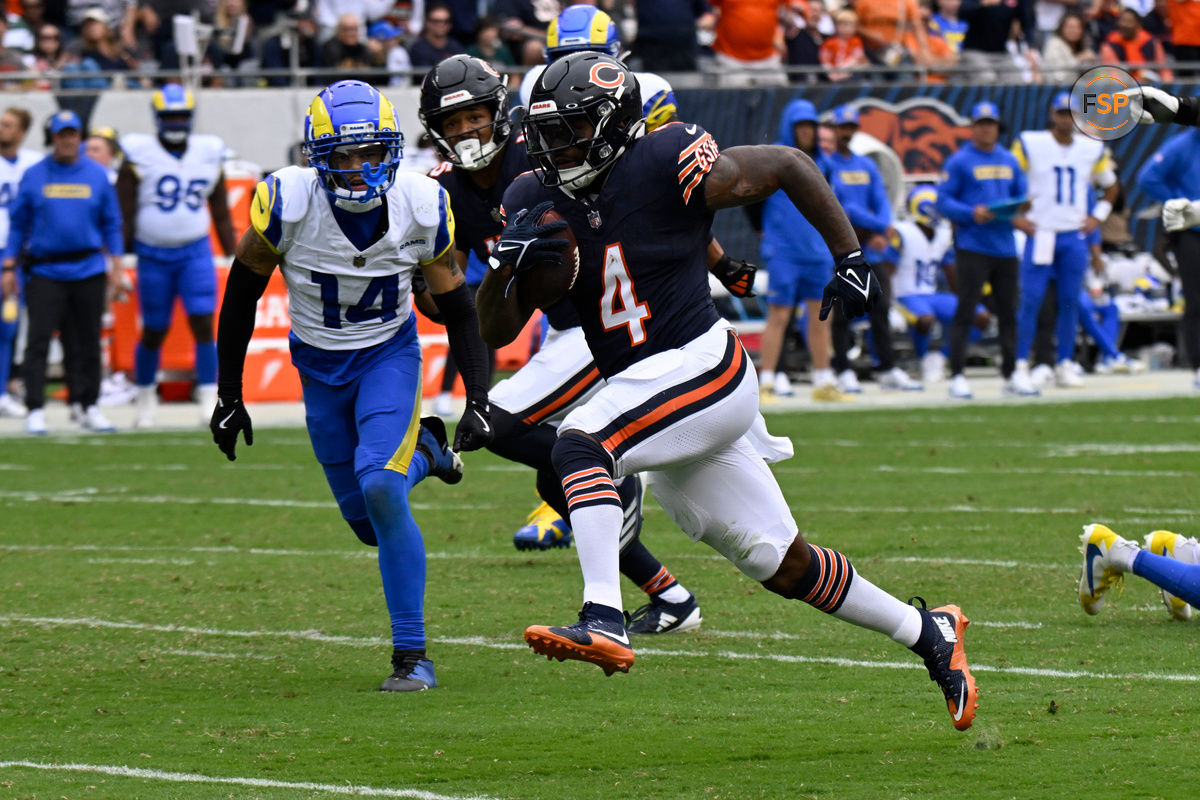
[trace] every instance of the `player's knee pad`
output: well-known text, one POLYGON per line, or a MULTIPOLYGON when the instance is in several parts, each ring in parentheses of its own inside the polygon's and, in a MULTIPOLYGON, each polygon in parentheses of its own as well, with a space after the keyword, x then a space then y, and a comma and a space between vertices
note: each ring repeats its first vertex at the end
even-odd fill
POLYGON ((396 471, 385 469, 376 469, 359 476, 359 482, 368 515, 376 519, 387 520, 396 520, 411 516, 407 495, 407 483, 406 476, 396 471))
POLYGON ((560 434, 551 452, 551 458, 555 470, 560 477, 598 466, 603 468, 611 477, 614 470, 614 463, 611 455, 592 437, 577 431, 572 430, 560 434))
POLYGON ((367 546, 378 547, 378 539, 370 520, 366 518, 360 519, 346 519, 346 521, 357 537, 367 546))

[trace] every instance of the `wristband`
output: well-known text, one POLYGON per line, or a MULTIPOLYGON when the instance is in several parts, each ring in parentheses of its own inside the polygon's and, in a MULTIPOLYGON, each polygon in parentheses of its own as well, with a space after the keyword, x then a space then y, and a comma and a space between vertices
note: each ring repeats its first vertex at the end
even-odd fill
POLYGON ((1108 201, 1103 199, 1096 202, 1090 215, 1102 223, 1108 218, 1112 211, 1112 204, 1108 201))

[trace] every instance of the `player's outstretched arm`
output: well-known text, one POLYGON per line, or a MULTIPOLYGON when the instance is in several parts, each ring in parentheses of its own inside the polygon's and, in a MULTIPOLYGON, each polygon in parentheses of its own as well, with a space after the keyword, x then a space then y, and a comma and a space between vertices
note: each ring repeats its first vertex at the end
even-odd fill
POLYGON ((1176 96, 1155 87, 1143 86, 1124 90, 1117 94, 1128 96, 1130 110, 1134 120, 1140 124, 1171 123, 1191 126, 1200 125, 1200 98, 1176 96))
POLYGON ((220 309, 217 340, 218 362, 218 401, 210 422, 214 441, 230 461, 236 460, 235 451, 239 433, 243 434, 247 445, 253 445, 253 435, 251 421, 242 399, 242 381, 245 355, 254 329, 257 302, 265 290, 271 274, 279 262, 280 255, 252 228, 247 230, 238 244, 220 309))
POLYGON ((223 252, 227 254, 234 252, 236 248, 236 236, 228 204, 228 196, 225 178, 222 171, 218 176, 212 192, 209 196, 208 201, 210 213, 223 252))
POLYGON ((782 189, 797 208, 818 231, 835 257, 858 249, 858 241, 850 222, 821 171, 807 155, 794 148, 775 145, 731 147, 721 152, 705 182, 706 204, 711 210, 748 205, 763 200, 782 189))
POLYGON ((467 397, 466 408, 457 428, 453 447, 457 451, 471 451, 485 446, 493 437, 487 396, 489 376, 489 355, 479 334, 479 322, 474 302, 452 248, 448 248, 438 259, 421 265, 424 276, 437 307, 444 316, 450 350, 463 376, 467 397))

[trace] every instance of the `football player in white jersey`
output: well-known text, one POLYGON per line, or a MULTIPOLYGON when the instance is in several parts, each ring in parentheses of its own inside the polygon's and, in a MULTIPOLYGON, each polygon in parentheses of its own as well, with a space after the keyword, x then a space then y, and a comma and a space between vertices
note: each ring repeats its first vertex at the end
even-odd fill
POLYGON ((258 183, 251 205, 251 227, 238 244, 222 304, 218 332, 218 401, 210 423, 215 443, 233 461, 239 432, 252 444, 252 426, 241 396, 244 358, 254 327, 255 307, 277 265, 288 286, 291 359, 301 374, 307 424, 312 445, 345 520, 363 543, 378 547, 378 562, 393 633, 393 671, 380 688, 384 691, 417 691, 436 687, 432 662, 426 657, 424 617, 425 556, 423 542, 407 501, 410 488, 430 473, 451 484, 461 479, 462 463, 446 444, 444 424, 436 417, 420 420, 421 354, 412 307, 411 277, 419 265, 446 323, 449 345, 462 370, 469 400, 456 434, 455 449, 473 451, 492 438, 487 399, 488 354, 479 338, 474 304, 453 255, 454 219, 446 192, 430 177, 397 170, 404 144, 393 105, 371 85, 351 79, 322 89, 309 107, 303 148, 311 167, 285 167, 258 183))
POLYGON ((1037 318, 1050 278, 1055 281, 1058 306, 1055 380, 1060 387, 1076 387, 1083 384, 1073 366, 1079 297, 1090 260, 1087 236, 1108 217, 1120 187, 1103 142, 1077 134, 1071 111, 1070 92, 1056 93, 1051 106, 1051 124, 1047 130, 1021 132, 1014 143, 1013 152, 1027 176, 1031 208, 1026 217, 1037 225, 1034 234, 1027 238, 1020 274, 1021 297, 1017 325, 1017 362, 1011 385, 1018 394, 1035 395, 1039 393, 1030 376, 1029 358, 1036 331, 1037 318), (1105 192, 1088 213, 1094 185, 1105 192))
MULTIPOLYGON (((921 360, 923 380, 928 384, 942 379, 946 354, 929 349, 932 328, 935 323, 940 323, 944 332, 949 332, 957 307, 958 299, 954 292, 938 292, 938 273, 944 270, 952 286, 954 277, 953 233, 950 223, 936 212, 937 188, 931 184, 919 184, 909 192, 906 201, 909 218, 893 224, 899 240, 894 246, 897 252, 896 267, 892 282, 897 307, 910 326, 916 354, 921 360)), ((986 313, 981 306, 976 316, 976 328, 985 327, 988 321, 986 313)))
MULTIPOLYGON (((31 116, 24 108, 8 107, 0 116, 0 246, 7 241, 9 230, 9 208, 15 197, 20 179, 28 167, 42 160, 42 154, 22 146, 31 123, 31 116)), ((17 295, 0 302, 0 416, 26 417, 26 406, 7 392, 10 375, 15 341, 19 324, 20 299, 17 295)))
POLYGON ((149 428, 155 424, 157 381, 161 347, 167 333, 176 297, 181 297, 194 340, 197 395, 203 423, 207 421, 216 398, 216 350, 212 331, 217 282, 209 236, 210 222, 214 223, 223 251, 231 254, 235 244, 222 167, 223 142, 219 137, 191 133, 196 102, 191 91, 178 84, 167 84, 153 94, 152 104, 157 134, 129 133, 120 142, 125 157, 118 174, 117 189, 122 210, 126 252, 137 254, 137 285, 143 332, 135 353, 135 370, 138 389, 136 427, 149 428))

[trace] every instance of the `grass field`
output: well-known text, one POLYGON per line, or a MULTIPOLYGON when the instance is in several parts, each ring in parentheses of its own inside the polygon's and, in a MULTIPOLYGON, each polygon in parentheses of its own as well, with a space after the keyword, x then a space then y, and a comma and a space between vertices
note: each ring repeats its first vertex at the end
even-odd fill
MULTIPOLYGON (((468 455, 466 480, 456 487, 426 481, 413 496, 430 555, 427 619, 440 688, 416 695, 386 696, 374 690, 389 670, 386 616, 373 555, 343 526, 302 430, 267 429, 229 465, 202 432, 3 441, 0 472, 0 798, 300 798, 350 795, 461 800, 468 798, 1184 798, 1196 790, 1196 747, 1200 737, 1200 621, 1172 623, 1152 586, 1135 577, 1099 618, 1086 617, 1075 600, 1080 525, 1103 520, 1131 538, 1158 527, 1200 534, 1198 411, 1194 399, 1156 401, 771 415, 770 427, 794 440, 798 455, 776 471, 802 530, 815 542, 846 551, 862 574, 900 597, 960 603, 973 621, 966 644, 981 691, 979 715, 970 732, 953 731, 940 694, 914 656, 896 644, 770 594, 670 526, 660 508, 648 503, 645 541, 702 601, 702 631, 641 641, 632 673, 608 678, 590 664, 548 662, 525 648, 520 635, 528 623, 568 623, 578 609, 581 583, 574 552, 518 553, 510 536, 532 504, 532 476, 487 454, 468 455)), ((627 608, 644 598, 627 586, 627 608)))

